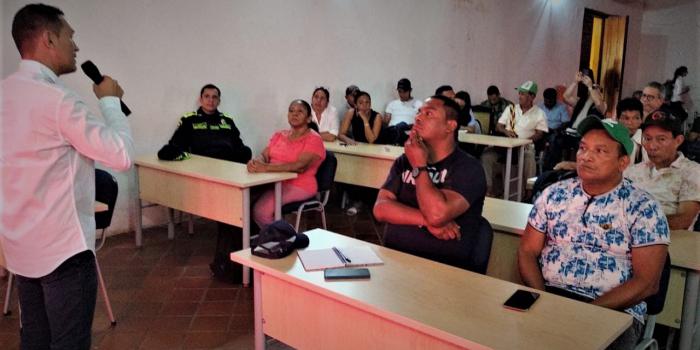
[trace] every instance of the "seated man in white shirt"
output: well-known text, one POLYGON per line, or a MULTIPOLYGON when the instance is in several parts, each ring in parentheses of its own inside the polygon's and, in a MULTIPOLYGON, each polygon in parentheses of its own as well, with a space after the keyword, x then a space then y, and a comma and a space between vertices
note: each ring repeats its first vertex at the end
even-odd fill
POLYGON ((700 165, 686 158, 678 149, 684 140, 682 132, 681 121, 673 115, 661 111, 657 111, 649 115, 642 126, 642 143, 648 154, 649 160, 632 166, 626 169, 625 174, 636 186, 651 193, 661 206, 667 218, 671 229, 692 229, 700 211, 700 165))
POLYGON ((412 126, 419 109, 422 105, 422 101, 415 99, 411 96, 412 89, 410 79, 403 78, 398 81, 397 88, 399 99, 393 100, 387 105, 383 122, 385 126, 382 130, 382 143, 402 145, 408 137, 406 133, 412 126))
MULTIPOLYGON (((506 107, 498 121, 496 130, 512 138, 530 138, 534 143, 525 147, 523 178, 526 179, 535 175, 534 142, 542 138, 548 130, 546 117, 543 111, 533 103, 535 99, 537 91, 537 84, 532 81, 526 81, 516 89, 519 95, 519 104, 506 107)), ((503 150, 495 147, 489 147, 483 153, 481 159, 485 171, 488 191, 486 195, 493 196, 497 195, 494 191, 493 183, 495 175, 502 167, 499 163, 503 150)))

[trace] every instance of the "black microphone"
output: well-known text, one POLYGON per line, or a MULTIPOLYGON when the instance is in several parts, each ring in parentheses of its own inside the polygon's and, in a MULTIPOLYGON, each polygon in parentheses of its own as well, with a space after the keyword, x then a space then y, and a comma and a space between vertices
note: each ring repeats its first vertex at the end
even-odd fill
MULTIPOLYGON (((88 60, 81 64, 81 68, 83 71, 94 83, 99 85, 104 79, 103 75, 99 71, 99 70, 93 62, 88 60)), ((131 115, 131 110, 126 106, 124 102, 120 100, 121 108, 122 112, 127 116, 131 115)))

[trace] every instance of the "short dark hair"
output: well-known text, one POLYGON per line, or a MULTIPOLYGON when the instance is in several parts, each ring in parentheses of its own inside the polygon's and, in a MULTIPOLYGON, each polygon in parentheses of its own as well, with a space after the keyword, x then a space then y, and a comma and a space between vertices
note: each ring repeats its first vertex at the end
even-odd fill
POLYGON ((221 97, 221 92, 219 88, 213 84, 210 83, 203 86, 200 91, 200 97, 201 97, 206 89, 213 89, 217 90, 218 96, 221 97))
POLYGON ((543 94, 543 98, 546 99, 554 99, 554 101, 557 97, 557 91, 553 88, 548 88, 544 90, 543 94))
POLYGON ((448 120, 453 120, 458 121, 460 107, 453 99, 446 97, 442 95, 435 95, 430 97, 430 99, 436 99, 442 101, 445 112, 446 118, 448 120))
POLYGON ((315 89, 312 94, 312 97, 318 91, 322 91, 326 97, 327 101, 329 101, 330 97, 329 92, 325 87, 321 86, 316 88, 315 89))
POLYGON ((494 95, 500 95, 500 91, 497 86, 493 85, 492 85, 487 88, 487 96, 494 95))
POLYGON ((618 119, 622 112, 627 111, 635 111, 639 112, 640 118, 643 118, 644 114, 643 109, 643 105, 641 101, 637 99, 632 97, 628 97, 619 101, 617 105, 616 110, 618 117, 618 119))
POLYGON ((15 15, 12 25, 12 36, 16 46, 21 54, 26 50, 26 45, 32 41, 42 30, 49 30, 59 36, 62 26, 61 17, 65 14, 59 9, 52 6, 41 4, 29 4, 20 9, 15 15))
POLYGON ((439 87, 438 87, 435 92, 435 95, 441 95, 446 91, 450 91, 450 90, 454 91, 454 89, 449 85, 443 85, 439 87))
POLYGON ((647 88, 648 87, 654 88, 658 90, 660 95, 662 99, 665 97, 665 89, 664 85, 656 81, 652 81, 647 84, 647 88))

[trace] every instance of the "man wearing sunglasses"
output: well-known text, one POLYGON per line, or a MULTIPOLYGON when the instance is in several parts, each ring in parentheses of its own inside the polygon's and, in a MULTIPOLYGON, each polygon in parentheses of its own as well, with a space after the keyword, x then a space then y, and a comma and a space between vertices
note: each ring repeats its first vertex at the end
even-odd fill
POLYGON ((555 183, 545 189, 535 202, 518 250, 518 264, 521 278, 526 285, 597 305, 630 313, 634 318, 633 325, 609 346, 614 349, 632 349, 641 335, 646 309, 645 298, 656 293, 670 242, 668 225, 660 207, 650 194, 634 186, 630 180, 623 178, 623 170, 629 165, 633 144, 625 127, 609 119, 601 120, 596 117, 588 117, 576 129, 582 137, 577 154, 577 177, 555 183))
POLYGON ((678 150, 684 140, 681 123, 677 117, 662 111, 656 111, 650 115, 642 125, 642 144, 649 157, 648 161, 636 164, 625 171, 625 175, 633 181, 636 186, 650 192, 661 205, 669 223, 671 229, 692 229, 700 211, 700 165, 688 159, 678 150))

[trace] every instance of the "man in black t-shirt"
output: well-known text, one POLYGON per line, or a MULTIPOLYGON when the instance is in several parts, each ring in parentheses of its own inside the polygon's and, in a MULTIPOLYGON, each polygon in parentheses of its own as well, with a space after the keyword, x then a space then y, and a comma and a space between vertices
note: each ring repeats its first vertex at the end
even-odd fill
POLYGON ((473 247, 477 237, 486 189, 486 179, 480 162, 457 147, 454 135, 458 128, 458 105, 451 99, 441 96, 433 96, 425 101, 418 114, 408 139, 404 146, 405 153, 395 161, 385 183, 380 190, 374 209, 374 215, 380 221, 388 223, 384 244, 388 247, 433 260, 466 269, 474 269, 469 258, 473 253, 473 247))

